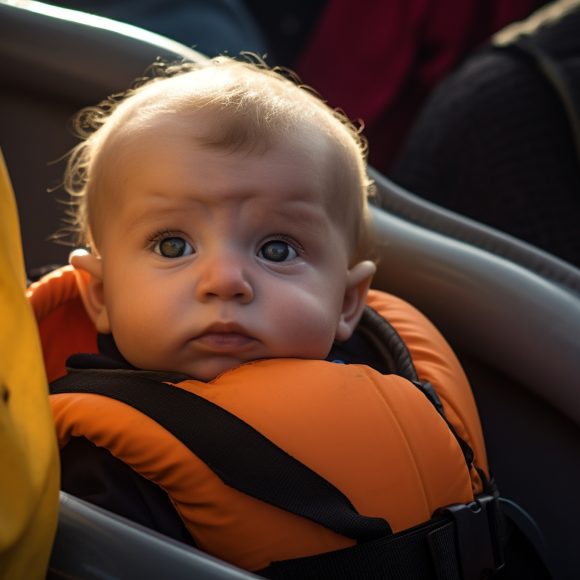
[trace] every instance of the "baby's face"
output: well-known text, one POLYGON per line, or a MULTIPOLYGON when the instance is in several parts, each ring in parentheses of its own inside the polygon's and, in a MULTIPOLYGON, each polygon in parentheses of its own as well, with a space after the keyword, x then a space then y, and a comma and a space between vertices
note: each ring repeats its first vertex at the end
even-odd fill
POLYGON ((106 322, 100 323, 100 332, 112 332, 124 357, 139 368, 177 371, 202 380, 211 380, 219 374, 248 361, 270 357, 325 358, 335 338, 345 339, 348 335, 342 323, 349 272, 348 251, 343 230, 328 214, 331 157, 326 144, 298 136, 282 140, 266 150, 228 152, 198 144, 186 122, 160 123, 133 138, 117 142, 120 153, 114 172, 107 176, 106 209, 102 221, 99 248, 103 271, 103 299, 106 306, 106 322))

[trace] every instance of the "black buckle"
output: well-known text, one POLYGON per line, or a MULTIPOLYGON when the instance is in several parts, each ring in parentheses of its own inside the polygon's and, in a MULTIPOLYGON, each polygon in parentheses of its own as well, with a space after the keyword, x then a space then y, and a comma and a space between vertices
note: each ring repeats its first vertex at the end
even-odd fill
POLYGON ((505 566, 503 554, 501 526, 501 515, 498 498, 487 494, 478 497, 475 501, 468 504, 454 504, 440 509, 437 513, 451 517, 455 524, 455 535, 462 580, 480 580, 484 574, 496 572, 505 566))

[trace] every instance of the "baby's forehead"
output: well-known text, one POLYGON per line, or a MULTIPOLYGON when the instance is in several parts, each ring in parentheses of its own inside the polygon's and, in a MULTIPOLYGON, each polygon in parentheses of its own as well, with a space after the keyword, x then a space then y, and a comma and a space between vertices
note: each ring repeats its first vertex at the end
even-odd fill
MULTIPOLYGON (((278 183, 284 167, 292 167, 291 174, 297 176, 288 195, 299 195, 301 191, 317 191, 330 214, 334 214, 344 196, 339 192, 348 190, 346 182, 352 180, 351 195, 356 198, 359 193, 353 189, 359 184, 354 174, 348 179, 338 177, 344 170, 344 162, 337 154, 336 143, 316 127, 308 125, 298 125, 287 131, 252 134, 251 127, 239 126, 229 118, 226 122, 220 112, 184 111, 178 113, 157 115, 149 119, 147 124, 126 124, 106 143, 92 177, 102 203, 114 194, 117 207, 122 201, 117 192, 124 182, 137 183, 144 169, 155 166, 158 173, 167 172, 178 186, 180 175, 185 185, 192 172, 201 178, 208 166, 221 166, 225 172, 228 167, 248 167, 263 174, 262 184, 269 183, 273 191, 286 185, 278 183)), ((216 183, 228 182, 223 172, 216 183)), ((212 187, 202 189, 212 192, 212 187)))
POLYGON ((164 142, 179 143, 182 150, 186 149, 193 155, 200 150, 219 153, 219 155, 238 154, 243 156, 262 155, 273 149, 282 149, 291 154, 301 154, 319 160, 321 173, 331 157, 336 163, 340 163, 338 152, 340 148, 335 140, 325 131, 315 124, 309 123, 279 126, 275 124, 261 126, 251 122, 245 115, 213 110, 194 111, 185 110, 172 112, 159 112, 154 115, 149 115, 146 121, 137 118, 119 123, 117 130, 112 132, 99 146, 101 150, 98 155, 102 161, 95 166, 95 170, 102 170, 111 165, 117 165, 120 159, 129 156, 135 160, 143 151, 161 147, 164 142))
MULTIPOLYGON (((306 176, 306 167, 311 167, 312 178, 323 187, 324 192, 336 191, 335 177, 339 167, 344 167, 344 160, 337 154, 338 148, 336 142, 316 126, 310 124, 296 125, 281 131, 277 127, 257 128, 240 115, 225 115, 221 111, 203 111, 162 113, 149 117, 146 123, 122 123, 119 130, 104 143, 93 172, 93 178, 99 179, 101 192, 114 191, 114 183, 152 163, 161 171, 175 171, 174 162, 178 159, 189 159, 188 163, 182 166, 190 172, 194 166, 203 168, 206 164, 228 166, 231 162, 258 168, 256 161, 266 171, 267 167, 280 163, 284 166, 295 165, 299 174, 301 167, 306 176)), ((275 171, 271 171, 270 177, 275 180, 275 171)))
POLYGON ((329 191, 335 191, 341 199, 345 195, 359 198, 364 171, 361 152, 352 136, 326 105, 311 94, 283 79, 273 78, 261 72, 236 68, 234 70, 214 68, 202 69, 154 82, 137 91, 115 110, 97 143, 93 177, 112 178, 124 155, 136 155, 143 142, 156 133, 191 137, 193 143, 224 152, 250 154, 263 152, 282 143, 287 148, 294 147, 306 152, 320 162, 320 172, 328 176, 329 191))

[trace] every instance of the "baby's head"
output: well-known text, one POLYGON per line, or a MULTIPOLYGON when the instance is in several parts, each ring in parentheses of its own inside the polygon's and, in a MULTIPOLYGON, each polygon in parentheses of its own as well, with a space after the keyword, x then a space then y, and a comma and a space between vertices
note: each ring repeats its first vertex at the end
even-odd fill
POLYGON ((97 128, 72 154, 67 175, 68 190, 77 197, 77 220, 83 242, 91 247, 91 254, 72 254, 71 264, 89 274, 81 291, 88 312, 99 332, 112 333, 123 357, 139 368, 180 372, 205 381, 244 362, 265 358, 325 358, 335 340, 346 341, 359 320, 374 270, 367 199, 368 185, 363 143, 355 129, 346 120, 305 89, 275 73, 251 64, 220 58, 188 71, 182 66, 178 74, 147 83, 120 102, 88 113, 97 128))

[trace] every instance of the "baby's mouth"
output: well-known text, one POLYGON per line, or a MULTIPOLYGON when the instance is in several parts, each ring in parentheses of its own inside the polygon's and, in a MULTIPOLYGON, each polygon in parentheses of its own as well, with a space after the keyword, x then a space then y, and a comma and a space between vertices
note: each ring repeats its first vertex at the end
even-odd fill
POLYGON ((209 326, 194 339, 197 344, 203 348, 208 350, 220 352, 227 352, 244 350, 256 342, 256 339, 250 335, 244 328, 236 323, 217 323, 209 326))

